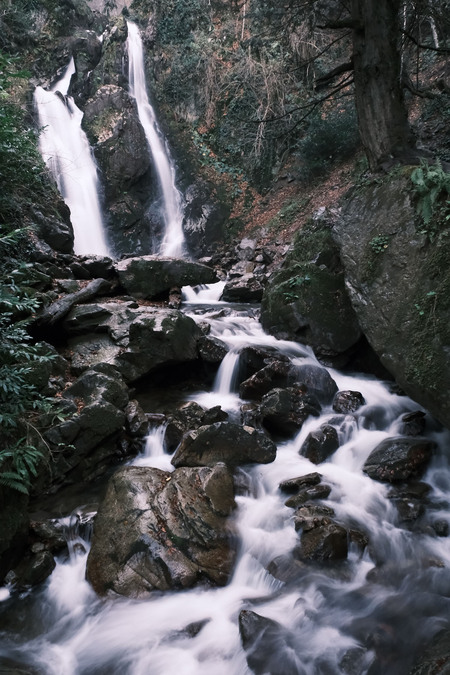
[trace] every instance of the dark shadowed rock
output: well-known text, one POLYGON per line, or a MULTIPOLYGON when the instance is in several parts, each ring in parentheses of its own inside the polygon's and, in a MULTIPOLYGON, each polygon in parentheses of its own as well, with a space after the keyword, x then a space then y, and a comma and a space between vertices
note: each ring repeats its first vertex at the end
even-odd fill
POLYGON ((228 352, 230 350, 225 343, 216 337, 208 336, 202 336, 198 342, 198 349, 201 359, 207 363, 216 364, 220 364, 228 352))
POLYGON ((409 675, 450 675, 450 630, 444 629, 439 632, 425 651, 419 658, 409 675))
POLYGON ((336 412, 346 414, 354 412, 364 405, 365 405, 365 400, 360 392, 352 391, 340 391, 336 393, 333 402, 333 410, 336 412))
POLYGON ((421 474, 432 457, 436 444, 425 439, 406 437, 393 437, 384 440, 371 452, 364 465, 363 471, 373 479, 385 482, 393 482, 407 480, 421 474))
POLYGON ((181 259, 171 258, 164 258, 157 256, 144 256, 124 259, 115 264, 118 273, 120 282, 127 292, 134 297, 148 299, 155 298, 164 294, 168 295, 171 288, 191 285, 208 284, 217 281, 216 273, 213 269, 201 264, 181 259))
POLYGON ((321 408, 319 403, 315 397, 309 395, 299 388, 294 387, 290 387, 285 389, 277 388, 272 390, 262 398, 259 410, 264 427, 270 432, 279 435, 284 438, 289 438, 301 428, 304 422, 310 415, 319 416, 321 408))
POLYGON ((317 499, 326 499, 329 495, 331 491, 331 487, 325 483, 302 488, 298 493, 290 497, 285 503, 285 505, 291 508, 296 508, 306 503, 307 501, 317 499))
POLYGON ((125 467, 116 472, 111 479, 95 520, 92 545, 87 564, 87 577, 96 592, 102 596, 111 592, 140 599, 155 590, 161 591, 191 587, 203 581, 222 586, 228 580, 235 558, 227 518, 234 507, 233 479, 225 465, 218 465, 213 468, 180 468, 171 473, 152 468, 136 467, 125 467))
POLYGON ((251 376, 240 385, 239 392, 241 398, 253 400, 259 400, 270 391, 275 388, 286 387, 294 382, 293 368, 289 361, 282 359, 274 359, 251 376))
POLYGON ((242 644, 245 651, 248 665, 255 675, 295 675, 303 675, 304 671, 295 652, 296 638, 295 634, 274 620, 262 616, 250 610, 242 610, 239 615, 239 628, 242 644))
POLYGON ((182 466, 211 466, 221 461, 230 466, 236 466, 249 463, 269 463, 275 460, 276 452, 276 447, 272 440, 263 432, 252 427, 244 426, 229 422, 217 422, 186 434, 172 459, 172 464, 177 467, 182 466))
POLYGON ((303 455, 313 463, 318 464, 324 461, 339 448, 339 440, 337 431, 332 425, 324 424, 317 429, 309 433, 299 451, 299 454, 303 455))
POLYGON ((185 434, 189 431, 197 429, 200 427, 219 422, 224 421, 228 418, 228 414, 224 411, 219 406, 206 410, 197 403, 192 401, 185 404, 175 412, 168 416, 165 438, 165 442, 168 452, 173 452, 179 444, 185 434))
POLYGON ((320 483, 322 476, 320 473, 315 472, 303 476, 290 479, 283 481, 279 484, 279 488, 282 492, 291 493, 296 493, 302 488, 316 485, 320 483))
POLYGON ((337 385, 327 370, 323 367, 310 364, 307 364, 296 367, 296 381, 307 386, 307 392, 313 395, 323 404, 329 404, 338 390, 337 385))
POLYGON ((318 518, 315 526, 310 529, 302 531, 300 546, 294 549, 294 557, 303 560, 319 562, 343 560, 347 558, 348 550, 348 538, 346 529, 325 516, 324 518, 318 518))
POLYGON ((235 279, 232 279, 226 283, 222 295, 222 299, 228 302, 260 302, 263 295, 263 287, 253 274, 246 274, 235 279))

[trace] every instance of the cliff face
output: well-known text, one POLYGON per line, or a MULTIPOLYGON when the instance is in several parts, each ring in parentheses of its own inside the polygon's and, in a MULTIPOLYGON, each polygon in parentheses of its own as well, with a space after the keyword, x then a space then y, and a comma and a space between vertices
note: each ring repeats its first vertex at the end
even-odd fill
POLYGON ((440 231, 434 236, 424 233, 415 209, 409 176, 410 170, 405 169, 402 175, 376 183, 359 191, 355 189, 345 203, 341 217, 334 230, 341 249, 341 256, 345 270, 346 286, 363 332, 383 363, 409 395, 431 411, 445 426, 450 426, 450 296, 450 279, 448 273, 450 258, 450 230, 448 221, 442 220, 440 231))

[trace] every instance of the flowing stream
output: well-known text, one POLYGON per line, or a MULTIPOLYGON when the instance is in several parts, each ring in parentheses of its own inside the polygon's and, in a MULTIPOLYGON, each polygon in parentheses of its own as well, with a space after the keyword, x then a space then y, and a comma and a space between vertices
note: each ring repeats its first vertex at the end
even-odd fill
POLYGON ((129 63, 129 83, 131 96, 135 98, 140 121, 144 130, 158 179, 163 204, 162 211, 165 230, 159 253, 164 256, 182 257, 184 252, 184 235, 182 226, 184 214, 183 209, 183 199, 175 184, 175 168, 170 156, 169 150, 158 124, 154 110, 149 100, 146 86, 143 47, 138 28, 133 22, 127 22, 128 30, 127 44, 129 63))
POLYGON ((99 183, 96 165, 86 135, 81 127, 83 113, 75 104, 72 98, 67 94, 71 78, 75 71, 73 57, 62 78, 48 91, 38 86, 34 94, 34 101, 38 114, 39 124, 42 129, 39 140, 40 151, 56 182, 59 190, 71 213, 71 220, 74 232, 74 252, 80 255, 109 255, 109 249, 106 241, 101 207, 99 200, 99 183))
MULTIPOLYGON (((309 431, 336 417, 331 408, 324 408, 320 418, 308 418, 296 438, 278 445, 277 458, 272 464, 243 467, 238 473, 240 485, 234 519, 239 535, 239 553, 233 576, 225 588, 156 593, 149 601, 99 600, 83 577, 89 544, 80 531, 86 509, 81 507, 66 522, 71 556, 59 560, 53 574, 40 590, 9 597, 5 588, 1 605, 0 664, 13 663, 21 672, 57 675, 250 675, 239 633, 238 615, 245 608, 281 623, 289 637, 272 641, 268 633, 259 647, 268 649, 267 668, 256 672, 277 675, 408 675, 416 650, 442 627, 448 626, 450 613, 450 537, 438 537, 430 525, 437 520, 449 523, 450 473, 445 451, 449 446, 449 433, 430 423, 429 435, 440 447, 423 479, 431 486, 426 511, 417 527, 407 529, 389 496, 390 486, 374 481, 362 472, 364 461, 381 439, 396 434, 401 414, 419 409, 409 398, 389 392, 388 385, 369 377, 330 371, 339 388, 362 392, 367 404, 340 429, 340 448, 318 467, 297 452, 309 431), (363 552, 351 546, 347 561, 332 565, 305 565, 294 583, 283 583, 266 570, 271 561, 290 552, 299 539, 292 523, 293 514, 278 487, 280 481, 319 470, 333 491, 324 503, 335 510, 337 520, 367 534, 370 544, 363 552), (196 625, 202 629, 191 631, 186 627, 196 625)), ((197 295, 190 289, 186 290, 184 310, 197 321, 209 321, 212 334, 227 343, 230 349, 211 389, 191 396, 207 408, 219 403, 237 420, 241 402, 233 384, 239 367, 239 351, 246 345, 263 345, 288 356, 296 364, 317 363, 309 348, 266 335, 259 324, 256 306, 232 306, 216 301, 220 289, 202 288, 197 295)), ((169 456, 164 452, 164 427, 155 427, 135 463, 170 470, 169 456)))

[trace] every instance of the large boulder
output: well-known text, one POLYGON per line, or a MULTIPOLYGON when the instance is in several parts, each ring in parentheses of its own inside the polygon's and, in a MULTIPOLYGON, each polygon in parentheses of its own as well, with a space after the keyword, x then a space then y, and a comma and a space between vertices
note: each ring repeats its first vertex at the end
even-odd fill
POLYGON ((293 340, 312 346, 319 356, 332 357, 346 352, 357 343, 361 335, 357 318, 348 298, 344 283, 344 271, 340 261, 338 248, 332 239, 330 226, 326 223, 317 221, 306 224, 297 234, 291 251, 287 256, 282 268, 271 277, 265 289, 261 309, 261 321, 264 328, 276 337, 293 340))
POLYGON ((214 585, 223 585, 228 581, 235 557, 230 528, 227 519, 235 505, 232 475, 223 464, 211 468, 180 468, 171 473, 152 468, 136 467, 125 467, 116 472, 111 479, 95 520, 92 544, 87 563, 87 577, 96 592, 101 595, 112 593, 141 599, 155 590, 164 591, 191 587, 204 581, 214 585))
POLYGON ((275 460, 276 454, 276 446, 265 433, 252 427, 239 425, 231 422, 223 421, 201 427, 185 435, 172 459, 172 463, 175 467, 186 466, 212 466, 218 462, 222 462, 233 467, 249 463, 269 463, 275 460))
POLYGON ((195 321, 178 310, 158 307, 140 306, 134 302, 124 302, 113 301, 76 307, 71 311, 64 323, 65 329, 75 337, 69 338, 69 348, 72 353, 72 367, 79 372, 103 362, 108 362, 117 367, 128 382, 136 380, 162 367, 196 360, 198 356, 197 343, 202 334, 195 321))
POLYGON ((147 299, 156 298, 162 295, 167 295, 172 287, 178 287, 190 285, 207 284, 217 281, 216 272, 208 266, 186 260, 149 255, 145 256, 129 258, 119 261, 116 266, 120 282, 127 292, 134 297, 147 299))
POLYGON ((225 237, 225 226, 231 210, 228 205, 217 198, 217 192, 213 185, 198 181, 187 188, 184 195, 186 201, 183 228, 188 249, 193 257, 198 258, 216 253, 218 243, 223 242, 225 237))
POLYGON ((382 440, 370 454, 363 467, 363 471, 373 479, 385 482, 395 482, 407 480, 423 473, 432 456, 436 444, 428 439, 409 437, 392 437, 382 440))
MULTIPOLYGON (((410 179, 411 167, 405 167, 401 174, 354 191, 349 196, 344 206, 341 218, 334 229, 341 251, 341 256, 345 269, 346 287, 362 330, 383 364, 392 374, 405 392, 424 406, 444 424, 450 427, 450 349, 450 276, 446 273, 450 259, 450 222, 442 220, 439 231, 431 239, 424 231, 424 226, 416 212, 410 179)), ((432 216, 435 222, 439 216, 437 210, 432 216)))

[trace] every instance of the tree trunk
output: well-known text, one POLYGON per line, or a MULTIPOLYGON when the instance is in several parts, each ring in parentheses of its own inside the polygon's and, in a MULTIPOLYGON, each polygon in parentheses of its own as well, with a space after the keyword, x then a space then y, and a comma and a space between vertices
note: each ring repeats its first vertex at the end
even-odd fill
POLYGON ((352 0, 353 42, 355 97, 361 140, 367 156, 370 168, 375 170, 384 161, 401 156, 413 146, 412 135, 410 131, 401 83, 401 62, 399 46, 399 22, 400 0, 352 0))

